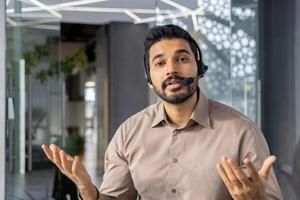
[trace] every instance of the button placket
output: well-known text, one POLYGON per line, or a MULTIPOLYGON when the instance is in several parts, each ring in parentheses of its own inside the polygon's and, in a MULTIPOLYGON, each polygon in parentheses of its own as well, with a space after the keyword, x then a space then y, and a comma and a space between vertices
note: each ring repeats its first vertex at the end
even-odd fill
POLYGON ((181 134, 181 130, 179 129, 174 129, 173 132, 173 136, 177 136, 180 132, 181 134))
POLYGON ((179 146, 180 141, 180 137, 179 139, 178 134, 182 131, 178 129, 174 129, 173 131, 172 144, 171 142, 170 154, 172 163, 177 163, 178 161, 178 159, 180 152, 179 148, 176 146, 179 146))
POLYGON ((178 183, 179 183, 181 178, 179 175, 180 169, 180 165, 178 165, 180 155, 181 151, 180 149, 181 147, 180 143, 181 139, 179 133, 180 135, 181 131, 180 129, 175 129, 171 131, 173 132, 172 139, 170 149, 170 163, 169 174, 168 187, 168 191, 167 193, 169 194, 167 198, 168 200, 170 199, 174 200, 178 198, 179 197, 175 197, 178 195, 177 189, 178 183))
POLYGON ((176 136, 177 136, 177 130, 175 130, 177 129, 173 130, 173 137, 176 136))

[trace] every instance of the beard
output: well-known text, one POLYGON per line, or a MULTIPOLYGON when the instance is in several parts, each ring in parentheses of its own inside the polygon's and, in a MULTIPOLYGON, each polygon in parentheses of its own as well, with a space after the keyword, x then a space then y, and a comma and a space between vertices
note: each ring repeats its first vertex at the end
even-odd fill
POLYGON ((162 83, 161 88, 163 90, 160 90, 153 85, 153 88, 156 94, 162 99, 166 102, 172 104, 179 104, 184 102, 187 100, 197 91, 198 81, 195 82, 186 86, 181 83, 181 87, 174 89, 171 90, 173 94, 167 95, 166 90, 169 80, 180 81, 180 82, 185 78, 174 75, 171 75, 162 83))

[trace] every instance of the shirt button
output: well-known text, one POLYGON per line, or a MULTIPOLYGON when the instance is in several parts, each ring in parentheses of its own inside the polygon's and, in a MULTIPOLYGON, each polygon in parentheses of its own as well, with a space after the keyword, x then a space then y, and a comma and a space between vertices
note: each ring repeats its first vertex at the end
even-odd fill
POLYGON ((177 163, 178 161, 177 157, 176 159, 175 157, 173 160, 174 163, 177 163))
POLYGON ((176 193, 176 189, 172 188, 174 189, 171 189, 172 194, 173 193, 176 193))

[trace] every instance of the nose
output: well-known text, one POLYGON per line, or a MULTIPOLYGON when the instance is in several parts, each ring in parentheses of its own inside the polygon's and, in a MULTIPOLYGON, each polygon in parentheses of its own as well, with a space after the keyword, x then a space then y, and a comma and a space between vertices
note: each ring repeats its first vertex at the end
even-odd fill
POLYGON ((166 75, 168 76, 172 74, 178 74, 178 66, 176 65, 177 64, 171 61, 170 61, 165 65, 167 65, 166 68, 166 75))

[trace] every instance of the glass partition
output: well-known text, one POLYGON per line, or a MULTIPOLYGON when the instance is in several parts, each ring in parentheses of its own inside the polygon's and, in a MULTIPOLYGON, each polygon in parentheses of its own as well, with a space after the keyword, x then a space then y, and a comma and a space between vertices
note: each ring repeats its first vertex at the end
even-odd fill
POLYGON ((62 15, 53 9, 40 2, 33 1, 6 0, 6 32, 7 36, 6 43, 7 47, 6 80, 7 97, 10 103, 10 110, 13 114, 7 119, 6 158, 6 195, 7 199, 21 199, 25 198, 44 199, 49 199, 51 190, 53 177, 52 169, 48 169, 49 163, 41 149, 40 145, 44 143, 48 143, 63 136, 63 103, 62 99, 63 93, 63 88, 62 79, 59 74, 59 51, 60 29, 60 22, 62 15))
POLYGON ((255 0, 251 1, 227 0, 197 0, 185 1, 181 0, 173 1, 168 1, 156 0, 157 9, 156 24, 168 24, 170 23, 178 25, 191 33, 198 43, 202 51, 204 61, 209 67, 204 79, 200 81, 200 85, 209 97, 216 100, 232 106, 246 115, 259 125, 259 101, 260 91, 258 88, 259 82, 257 77, 258 73, 256 57, 257 27, 257 3, 255 0))

